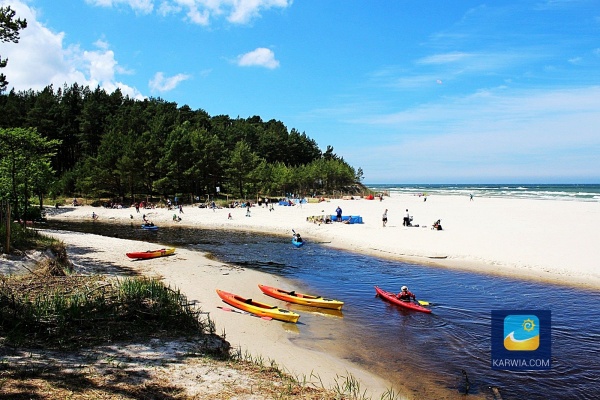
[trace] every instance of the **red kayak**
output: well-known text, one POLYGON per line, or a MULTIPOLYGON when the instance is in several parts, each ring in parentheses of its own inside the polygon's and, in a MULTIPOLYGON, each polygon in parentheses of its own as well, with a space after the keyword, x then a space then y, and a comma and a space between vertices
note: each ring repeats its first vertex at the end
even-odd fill
POLYGON ((148 259, 166 256, 173 254, 175 252, 175 248, 169 248, 165 249, 151 250, 143 252, 131 252, 126 254, 129 258, 140 259, 148 259))
POLYGON ((431 310, 422 306, 419 304, 414 302, 410 302, 402 301, 396 297, 396 294, 386 291, 382 289, 375 285, 376 295, 384 299, 385 300, 395 304, 404 308, 426 313, 431 313, 431 310))

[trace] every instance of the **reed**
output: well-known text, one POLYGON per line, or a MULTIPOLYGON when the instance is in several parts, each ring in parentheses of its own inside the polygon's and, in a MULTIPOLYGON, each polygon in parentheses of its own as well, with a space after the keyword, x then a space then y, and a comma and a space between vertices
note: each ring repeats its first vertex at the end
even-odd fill
POLYGON ((192 306, 181 292, 164 286, 160 281, 148 278, 129 278, 107 281, 103 277, 61 276, 33 276, 0 279, 0 336, 10 343, 17 345, 27 344, 66 347, 77 346, 77 343, 88 344, 135 337, 148 337, 196 334, 215 334, 215 325, 207 314, 192 306))

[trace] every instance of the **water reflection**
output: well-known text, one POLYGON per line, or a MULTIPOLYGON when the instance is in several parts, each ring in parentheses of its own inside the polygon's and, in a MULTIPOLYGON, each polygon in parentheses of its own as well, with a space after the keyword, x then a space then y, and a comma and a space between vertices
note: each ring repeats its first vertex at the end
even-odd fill
POLYGON ((550 285, 420 266, 342 252, 310 243, 299 249, 294 248, 286 238, 251 233, 175 228, 161 228, 156 232, 144 232, 136 226, 76 223, 70 224, 52 222, 51 226, 67 229, 183 247, 209 252, 220 260, 286 277, 297 282, 299 291, 322 294, 345 302, 342 316, 323 315, 298 309, 302 314, 302 321, 293 340, 302 346, 335 353, 362 365, 393 382, 408 383, 409 388, 422 397, 451 398, 465 391, 468 376, 470 397, 490 398, 490 387, 498 387, 504 399, 536 399, 559 398, 598 399, 600 394, 596 381, 600 374, 600 293, 561 288, 568 293, 567 297, 556 295, 557 288, 550 285), (550 309, 552 313, 552 370, 533 372, 495 371, 490 369, 490 311, 501 309, 550 309), (432 315, 403 310, 375 297, 374 284, 390 291, 397 291, 405 283, 420 299, 434 303, 432 315))

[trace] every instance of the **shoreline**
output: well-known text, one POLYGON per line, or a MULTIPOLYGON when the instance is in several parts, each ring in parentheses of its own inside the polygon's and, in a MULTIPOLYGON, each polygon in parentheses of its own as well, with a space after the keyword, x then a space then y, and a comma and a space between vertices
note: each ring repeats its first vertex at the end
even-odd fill
MULTIPOLYGON (((102 274, 120 278, 137 274, 159 279, 167 286, 182 292, 189 302, 197 304, 204 313, 208 313, 215 325, 217 334, 223 334, 233 349, 238 349, 242 355, 249 355, 251 359, 262 360, 267 366, 272 360, 286 373, 316 387, 332 388, 341 377, 353 375, 372 396, 380 396, 394 385, 384 379, 351 362, 321 351, 317 348, 310 348, 292 343, 300 332, 298 325, 274 320, 270 321, 220 309, 220 307, 231 308, 221 301, 215 292, 216 288, 229 290, 235 293, 250 293, 258 299, 263 296, 258 287, 259 283, 285 288, 292 288, 293 284, 284 278, 258 271, 244 268, 210 259, 202 252, 176 248, 175 255, 140 261, 130 260, 125 254, 133 249, 157 247, 152 243, 73 232, 50 230, 41 230, 44 234, 54 237, 65 243, 69 257, 74 264, 77 273, 102 274)), ((270 304, 278 304, 278 300, 270 299, 264 301, 270 304)), ((303 315, 304 319, 311 319, 310 315, 303 315)))
POLYGON ((590 290, 600 290, 600 271, 595 267, 599 253, 594 249, 592 243, 600 242, 600 234, 596 228, 600 223, 600 203, 549 200, 478 198, 474 201, 458 196, 428 196, 428 202, 415 195, 393 195, 382 200, 336 200, 292 206, 276 206, 273 212, 264 207, 251 207, 251 217, 246 217, 244 208, 226 208, 213 210, 185 205, 182 211, 162 209, 142 210, 137 214, 134 208, 110 209, 86 206, 49 209, 48 218, 69 221, 91 220, 92 211, 99 215, 100 222, 139 223, 144 212, 157 226, 182 226, 194 228, 249 231, 291 237, 292 230, 298 231, 308 243, 314 242, 334 248, 386 259, 391 259, 429 267, 456 269, 475 273, 541 282, 590 290), (318 224, 307 222, 308 217, 334 214, 338 204, 344 211, 344 215, 361 215, 364 224, 318 224), (417 227, 402 227, 402 217, 407 207, 417 227), (385 209, 389 210, 389 221, 386 227, 382 227, 381 216, 385 209), (444 230, 433 231, 430 224, 440 218, 444 230), (172 220, 173 214, 182 218, 179 223, 172 220), (561 215, 569 215, 569 221, 562 221, 561 215), (227 219, 230 212, 233 219, 227 219))
MULTIPOLYGON (((382 201, 358 200, 339 200, 295 206, 275 206, 274 212, 262 207, 252 207, 250 217, 245 217, 246 209, 203 209, 187 206, 182 211, 161 209, 142 210, 137 214, 134 208, 108 209, 87 206, 62 208, 49 210, 49 219, 91 222, 92 211, 99 215, 99 223, 140 224, 144 213, 158 226, 248 231, 277 235, 291 239, 292 230, 300 232, 306 241, 377 257, 404 261, 427 267, 458 269, 475 273, 510 277, 583 288, 596 291, 600 288, 600 276, 595 267, 595 251, 589 244, 600 238, 593 228, 600 215, 597 204, 539 200, 476 199, 477 203, 457 197, 430 197, 426 202, 416 196, 393 196, 382 201), (344 215, 361 215, 364 224, 316 224, 308 222, 306 217, 333 213, 338 204, 344 209, 344 215), (578 222, 574 229, 565 229, 548 216, 567 212, 578 222), (402 210, 408 207, 417 227, 402 227, 402 210), (435 231, 421 221, 436 221, 441 215, 444 231, 435 231), (389 221, 386 227, 382 225, 381 214, 387 207, 389 221), (180 222, 173 222, 173 214, 182 218, 180 222), (560 266, 564 260, 570 260, 566 267, 560 266)), ((315 372, 326 386, 333 384, 336 376, 350 373, 370 391, 380 394, 391 388, 402 390, 402 382, 391 383, 350 362, 323 351, 318 345, 311 349, 294 343, 294 337, 304 328, 282 323, 281 329, 273 329, 273 325, 259 319, 218 310, 219 299, 213 291, 217 288, 260 297, 257 282, 290 289, 294 284, 282 278, 221 263, 178 251, 178 257, 150 260, 157 267, 150 270, 198 302, 215 316, 218 334, 223 328, 232 346, 248 351, 256 357, 272 359, 293 375, 309 377, 315 372), (265 338, 259 343, 253 339, 256 334, 265 338), (307 358, 320 361, 306 364, 307 358), (186 266, 193 257, 195 262, 186 266)), ((110 242, 102 257, 127 266, 124 252, 140 250, 140 242, 75 233, 82 238, 82 247, 101 248, 110 242)), ((326 324, 318 324, 307 316, 308 328, 327 329, 326 324)), ((147 262, 133 265, 148 266, 147 262)))

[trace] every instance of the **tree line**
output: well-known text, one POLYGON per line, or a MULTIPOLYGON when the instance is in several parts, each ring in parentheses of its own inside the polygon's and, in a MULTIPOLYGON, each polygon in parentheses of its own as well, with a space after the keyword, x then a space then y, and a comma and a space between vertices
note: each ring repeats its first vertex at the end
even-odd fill
POLYGON ((157 98, 138 100, 123 95, 119 88, 110 94, 100 87, 93 89, 75 84, 55 90, 51 84, 40 91, 13 91, 0 95, 0 150, 0 199, 10 199, 21 212, 31 196, 38 196, 41 204, 45 196, 74 195, 98 198, 106 197, 135 201, 148 196, 190 196, 194 198, 226 193, 243 199, 258 196, 282 196, 288 193, 311 194, 327 193, 361 182, 362 170, 357 171, 334 152, 330 145, 322 152, 315 141, 294 128, 290 130, 279 120, 264 121, 258 116, 247 118, 232 118, 226 115, 211 116, 202 109, 196 110, 157 98))

